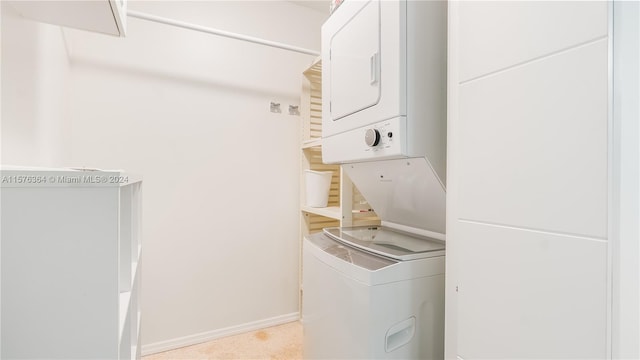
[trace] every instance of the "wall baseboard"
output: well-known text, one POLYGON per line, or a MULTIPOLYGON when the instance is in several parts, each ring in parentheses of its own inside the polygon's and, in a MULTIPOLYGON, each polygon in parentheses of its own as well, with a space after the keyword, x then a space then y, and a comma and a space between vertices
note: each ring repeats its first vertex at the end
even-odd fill
POLYGON ((141 349, 142 356, 144 356, 160 352, 176 349, 181 347, 193 345, 225 337, 242 333, 261 329, 299 320, 301 315, 297 312, 295 312, 274 317, 229 327, 205 332, 177 338, 143 345, 141 349))

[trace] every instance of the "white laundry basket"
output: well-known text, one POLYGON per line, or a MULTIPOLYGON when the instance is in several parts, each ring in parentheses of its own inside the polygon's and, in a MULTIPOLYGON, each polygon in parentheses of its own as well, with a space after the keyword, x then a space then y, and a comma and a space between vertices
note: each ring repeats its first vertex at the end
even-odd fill
POLYGON ((328 203, 329 191, 333 172, 329 171, 321 171, 305 170, 306 196, 306 205, 312 207, 326 207, 328 203))

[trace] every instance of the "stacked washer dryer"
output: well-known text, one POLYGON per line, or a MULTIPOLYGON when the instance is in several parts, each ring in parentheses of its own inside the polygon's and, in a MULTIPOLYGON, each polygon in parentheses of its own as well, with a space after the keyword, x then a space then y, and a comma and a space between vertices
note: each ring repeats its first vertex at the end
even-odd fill
POLYGON ((339 163, 382 220, 382 225, 373 227, 331 228, 305 238, 303 244, 303 300, 304 356, 311 359, 442 359, 444 354, 444 314, 446 135, 446 53, 447 5, 445 1, 398 0, 345 0, 322 27, 323 159, 324 163, 339 163))

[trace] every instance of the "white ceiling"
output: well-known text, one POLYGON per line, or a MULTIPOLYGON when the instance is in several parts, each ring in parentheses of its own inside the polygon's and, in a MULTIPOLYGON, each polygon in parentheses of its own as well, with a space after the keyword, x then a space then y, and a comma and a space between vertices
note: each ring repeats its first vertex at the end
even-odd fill
POLYGON ((316 10, 322 12, 326 14, 329 14, 329 12, 331 0, 289 0, 290 2, 316 10))

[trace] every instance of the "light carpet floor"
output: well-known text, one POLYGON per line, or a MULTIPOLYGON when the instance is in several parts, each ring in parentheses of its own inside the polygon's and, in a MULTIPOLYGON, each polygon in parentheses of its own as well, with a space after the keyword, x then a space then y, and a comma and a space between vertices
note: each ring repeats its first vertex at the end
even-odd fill
POLYGON ((178 360, 217 359, 252 360, 287 360, 302 359, 302 324, 297 321, 264 329, 218 339, 204 343, 164 352, 149 355, 142 358, 144 360, 162 360, 173 359, 178 360))

